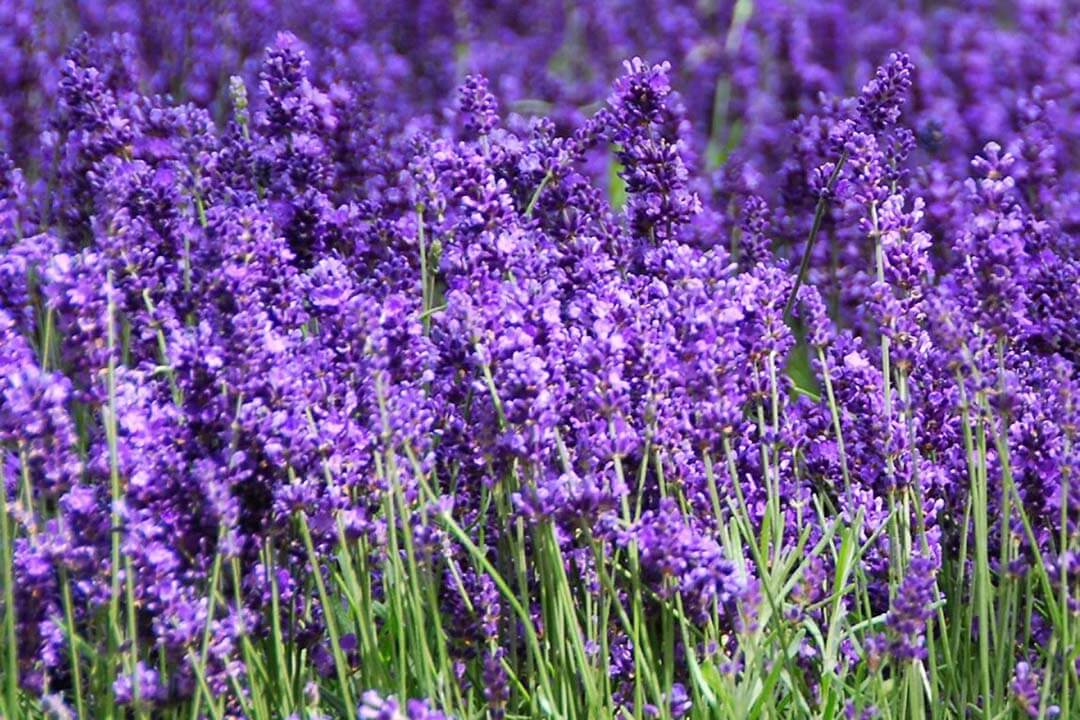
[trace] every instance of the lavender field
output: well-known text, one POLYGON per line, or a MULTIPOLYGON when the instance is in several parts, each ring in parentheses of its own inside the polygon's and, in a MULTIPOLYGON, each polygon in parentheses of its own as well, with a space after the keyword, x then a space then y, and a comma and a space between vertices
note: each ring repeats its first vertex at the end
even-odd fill
POLYGON ((1076 0, 516 0, 0 1, 0 719, 577 720, 984 720, 1080 718, 1080 2, 1076 0))

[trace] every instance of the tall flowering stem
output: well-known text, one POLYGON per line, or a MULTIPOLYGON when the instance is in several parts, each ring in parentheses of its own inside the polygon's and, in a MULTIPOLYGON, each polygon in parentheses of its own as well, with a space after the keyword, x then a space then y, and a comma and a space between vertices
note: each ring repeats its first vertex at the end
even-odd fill
POLYGON ((16 629, 16 612, 14 586, 13 559, 11 555, 13 546, 13 529, 11 525, 8 494, 5 486, 0 497, 0 553, 0 569, 3 573, 4 615, 4 687, 5 713, 12 717, 16 716, 18 705, 18 643, 16 629))
POLYGON ((834 190, 847 161, 847 154, 845 150, 839 157, 833 166, 826 183, 820 194, 815 207, 811 229, 806 239, 802 256, 795 278, 795 283, 788 295, 783 314, 786 322, 790 318, 798 296, 798 292, 805 280, 809 270, 816 240, 828 210, 830 196, 834 190))

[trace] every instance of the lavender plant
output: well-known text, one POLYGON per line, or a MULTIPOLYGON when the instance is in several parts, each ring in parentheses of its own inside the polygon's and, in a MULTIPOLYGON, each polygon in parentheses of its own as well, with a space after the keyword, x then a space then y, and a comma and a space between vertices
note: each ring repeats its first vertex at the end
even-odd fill
POLYGON ((159 11, 139 3, 0 3, 0 43, 9 49, 0 97, 0 718, 169 718, 833 718, 1074 717, 1080 662, 1073 626, 1080 603, 1080 464, 1079 245, 1076 238, 1076 15, 1067 3, 1022 3, 994 14, 968 2, 917 11, 887 3, 748 3, 410 4, 179 5, 159 11))

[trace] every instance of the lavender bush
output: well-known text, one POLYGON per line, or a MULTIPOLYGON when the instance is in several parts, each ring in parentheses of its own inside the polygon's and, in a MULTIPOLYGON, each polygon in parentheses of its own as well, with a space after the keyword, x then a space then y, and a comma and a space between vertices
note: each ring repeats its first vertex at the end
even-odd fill
POLYGON ((939 3, 919 9, 891 2, 540 2, 140 3, 0 2, 0 718, 420 719, 487 718, 1080 718, 1080 481, 1080 38, 1080 8, 1071 2, 939 3))

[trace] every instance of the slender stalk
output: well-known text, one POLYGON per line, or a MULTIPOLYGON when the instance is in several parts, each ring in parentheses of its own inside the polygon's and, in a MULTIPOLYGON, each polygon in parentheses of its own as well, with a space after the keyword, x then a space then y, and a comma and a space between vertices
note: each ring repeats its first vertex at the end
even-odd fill
POLYGON ((430 332, 432 302, 429 279, 430 271, 428 264, 428 256, 425 238, 425 229, 424 208, 422 204, 416 208, 417 236, 421 276, 422 320, 425 332, 430 332))
POLYGON ((356 720, 356 706, 353 699, 347 664, 341 647, 335 607, 328 594, 305 514, 300 512, 297 518, 301 537, 307 553, 313 577, 323 609, 323 613, 331 643, 331 648, 347 720, 356 720))
MULTIPOLYGON (((212 564, 209 587, 206 600, 206 618, 201 639, 199 657, 192 661, 193 668, 201 678, 205 675, 204 671, 208 658, 212 628, 215 615, 215 600, 220 579, 223 559, 221 551, 226 532, 225 527, 221 526, 218 533, 217 549, 212 564)), ((198 720, 200 711, 200 705, 203 695, 196 693, 191 706, 190 720, 198 720)), ((212 695, 207 691, 206 696, 212 712, 219 717, 212 695)))
POLYGON ((525 210, 524 216, 530 218, 541 194, 544 189, 553 178, 553 173, 549 170, 545 175, 531 197, 525 210))
MULTIPOLYGON (((446 511, 440 511, 438 517, 444 526, 465 549, 482 570, 490 575, 502 595, 521 622, 528 641, 537 660, 537 668, 544 697, 540 698, 542 706, 545 704, 556 717, 563 717, 556 711, 552 701, 555 696, 552 690, 551 679, 546 665, 541 659, 543 655, 538 634, 533 624, 531 616, 519 602, 516 596, 488 559, 472 541, 468 535, 446 511)), ((425 481, 421 479, 421 484, 425 492, 432 500, 436 499, 425 481)))
MULTIPOLYGON (((1064 559, 1072 549, 1070 541, 1068 514, 1070 502, 1072 474, 1075 468, 1065 463, 1061 469, 1061 477, 1059 530, 1060 534, 1057 561, 1060 567, 1059 598, 1059 613, 1063 620, 1062 638, 1064 646, 1068 651, 1062 659, 1062 673, 1061 708, 1063 717, 1070 717, 1070 687, 1072 678, 1075 673, 1075 666, 1070 655, 1075 652, 1072 639, 1071 623, 1072 619, 1069 610, 1069 598, 1068 583, 1064 581, 1065 574, 1064 559)), ((1071 458, 1073 430, 1066 432, 1063 442, 1064 449, 1063 457, 1071 458)))
POLYGON ((9 516, 9 504, 6 487, 0 485, 0 573, 2 571, 4 607, 3 623, 4 629, 4 657, 3 661, 4 679, 4 703, 6 716, 12 720, 16 720, 20 716, 18 704, 18 642, 16 632, 16 612, 14 594, 13 549, 14 535, 9 516))
POLYGON ((271 647, 276 681, 280 686, 277 690, 284 694, 284 701, 287 709, 291 711, 295 708, 295 701, 293 697, 291 685, 288 679, 285 655, 284 639, 281 626, 281 616, 279 590, 272 546, 267 539, 262 546, 263 565, 271 591, 271 647))
POLYGON ((814 217, 794 284, 785 306, 783 316, 785 323, 789 321, 800 288, 806 277, 813 251, 814 245, 828 207, 828 199, 838 179, 847 160, 847 153, 845 150, 838 160, 828 180, 825 191, 821 194, 816 205, 814 217))
MULTIPOLYGON (((108 668, 115 668, 115 657, 122 643, 119 635, 122 631, 119 616, 119 609, 121 593, 121 539, 123 530, 120 510, 123 500, 119 470, 116 406, 116 335, 114 295, 111 270, 106 279, 107 311, 107 345, 108 355, 106 381, 107 385, 107 406, 103 410, 106 439, 108 448, 111 503, 110 525, 111 534, 110 573, 111 577, 108 610, 108 668)), ((114 691, 109 687, 106 702, 106 714, 112 717, 115 700, 114 691)), ((134 673, 134 667, 127 660, 125 654, 125 671, 134 673)), ((137 699, 139 694, 137 688, 135 694, 137 699)))
POLYGON ((990 639, 993 620, 991 572, 989 561, 988 536, 988 497, 986 477, 986 447, 984 423, 981 417, 977 420, 976 437, 976 454, 974 458, 976 483, 972 489, 975 531, 975 594, 978 617, 979 671, 984 706, 989 712, 994 707, 991 680, 990 639))

